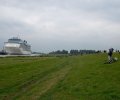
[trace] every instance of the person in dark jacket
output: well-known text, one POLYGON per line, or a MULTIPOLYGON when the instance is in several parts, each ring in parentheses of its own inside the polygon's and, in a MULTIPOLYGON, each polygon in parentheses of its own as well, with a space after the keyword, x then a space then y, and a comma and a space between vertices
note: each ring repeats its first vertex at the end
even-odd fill
POLYGON ((110 48, 108 54, 108 62, 111 63, 113 59, 112 56, 114 49, 112 48, 110 48))

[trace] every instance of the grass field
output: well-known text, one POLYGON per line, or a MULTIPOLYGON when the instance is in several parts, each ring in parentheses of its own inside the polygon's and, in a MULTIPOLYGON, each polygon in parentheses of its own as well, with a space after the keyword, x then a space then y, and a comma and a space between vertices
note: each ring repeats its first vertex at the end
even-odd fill
MULTIPOLYGON (((14 57, 0 58, 0 100, 120 100, 120 61, 118 60, 117 62, 110 64, 104 64, 104 63, 107 58, 107 54, 94 54, 92 55, 75 56, 51 57, 14 57)), ((119 58, 120 58, 120 54, 115 54, 113 55, 119 58)))

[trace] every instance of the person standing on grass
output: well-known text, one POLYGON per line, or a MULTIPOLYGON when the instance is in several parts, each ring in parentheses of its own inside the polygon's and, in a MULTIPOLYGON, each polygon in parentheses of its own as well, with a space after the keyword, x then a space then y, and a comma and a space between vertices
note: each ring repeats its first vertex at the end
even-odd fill
POLYGON ((113 59, 112 56, 114 49, 112 48, 110 48, 108 54, 108 62, 111 63, 113 59))

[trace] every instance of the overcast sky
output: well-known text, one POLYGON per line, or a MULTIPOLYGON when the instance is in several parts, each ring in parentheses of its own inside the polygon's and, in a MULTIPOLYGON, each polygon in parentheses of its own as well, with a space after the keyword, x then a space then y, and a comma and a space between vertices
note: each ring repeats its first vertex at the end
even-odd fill
POLYGON ((8 40, 8 38, 15 37, 19 35, 20 37, 21 38, 26 40, 30 43, 32 47, 32 51, 48 52, 51 51, 60 49, 60 50, 64 49, 68 50, 73 49, 97 49, 95 50, 104 49, 108 49, 112 47, 116 49, 120 49, 120 0, 0 0, 0 48, 2 48, 4 42, 8 40))

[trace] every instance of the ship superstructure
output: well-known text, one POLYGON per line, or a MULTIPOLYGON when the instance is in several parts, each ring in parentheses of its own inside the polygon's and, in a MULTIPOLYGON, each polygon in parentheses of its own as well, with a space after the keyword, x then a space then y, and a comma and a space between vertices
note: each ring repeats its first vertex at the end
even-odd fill
POLYGON ((21 40, 21 39, 17 37, 13 37, 13 38, 8 39, 8 42, 5 42, 4 45, 4 51, 8 54, 22 55, 30 55, 31 53, 31 47, 27 42, 26 40, 21 40))

